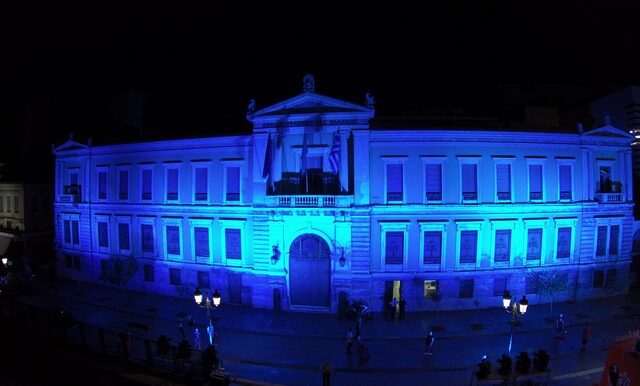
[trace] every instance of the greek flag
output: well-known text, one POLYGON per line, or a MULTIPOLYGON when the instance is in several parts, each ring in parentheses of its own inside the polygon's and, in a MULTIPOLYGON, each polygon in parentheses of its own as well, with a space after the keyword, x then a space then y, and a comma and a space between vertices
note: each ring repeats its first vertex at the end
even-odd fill
POLYGON ((334 135, 333 144, 329 156, 329 162, 333 173, 337 175, 339 168, 340 146, 339 136, 337 132, 334 135))

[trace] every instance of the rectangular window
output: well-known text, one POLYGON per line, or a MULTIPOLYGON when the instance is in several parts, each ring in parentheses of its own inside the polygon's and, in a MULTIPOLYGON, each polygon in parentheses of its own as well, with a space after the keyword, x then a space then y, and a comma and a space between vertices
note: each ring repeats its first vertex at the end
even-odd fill
POLYGON ((502 297, 506 291, 507 289, 507 278, 503 277, 494 277, 493 293, 494 298, 498 296, 502 297))
POLYGON ((424 231, 424 264, 440 264, 442 255, 442 231, 424 231))
POLYGON ((143 270, 143 274, 145 283, 146 282, 154 282, 155 279, 154 274, 154 269, 153 265, 151 265, 145 264, 143 270))
POLYGON ((404 240, 404 232, 385 232, 385 264, 403 264, 404 240))
POLYGON ((98 174, 98 199, 101 200, 106 200, 107 198, 107 172, 105 171, 99 171, 98 174))
POLYGON ((208 198, 208 168, 195 168, 195 201, 206 201, 208 198))
POLYGON ((98 244, 100 248, 108 248, 108 223, 106 222, 99 222, 97 223, 98 227, 98 244))
POLYGON ((10 206, 10 196, 5 196, 5 210, 6 212, 10 212, 11 211, 10 206))
POLYGON ((242 258, 241 237, 241 233, 240 229, 225 229, 225 241, 226 259, 232 259, 239 260, 242 258))
POLYGON ((525 278, 525 293, 526 295, 533 294, 537 294, 538 292, 538 279, 536 275, 527 275, 525 278))
POLYGON ((64 243, 67 244, 71 244, 71 221, 69 220, 64 220, 63 223, 64 243))
POLYGON ((496 177, 497 197, 498 201, 511 201, 511 164, 496 164, 496 177))
POLYGON ((602 226, 602 225, 597 227, 597 233, 596 256, 605 256, 606 254, 607 231, 608 231, 607 226, 602 226))
POLYGON ((119 248, 120 250, 124 250, 128 251, 131 250, 130 244, 129 229, 129 224, 127 223, 118 223, 118 228, 119 248))
POLYGON ((128 193, 129 189, 128 184, 128 171, 126 170, 120 170, 119 173, 119 199, 122 200, 127 200, 128 198, 128 193))
POLYGON ((148 253, 154 253, 154 243, 153 226, 150 224, 141 224, 142 251, 148 253))
POLYGON ((464 299, 473 298, 474 288, 474 279, 463 279, 459 281, 459 298, 464 299))
POLYGON ((426 198, 427 202, 430 201, 442 201, 442 164, 439 163, 435 164, 425 164, 425 178, 426 198))
POLYGON ((399 202, 403 201, 403 164, 386 164, 387 180, 387 202, 399 202))
POLYGON ((609 254, 610 256, 614 256, 618 255, 618 248, 619 240, 620 226, 618 225, 611 225, 610 229, 609 246, 609 254))
POLYGON ((477 247, 477 243, 478 231, 474 230, 466 230, 460 232, 460 264, 467 263, 476 263, 477 247))
POLYGON ((603 288, 604 284, 604 271, 602 270, 595 270, 593 273, 593 288, 603 288))
POLYGON ((170 284, 173 285, 180 285, 181 283, 181 273, 180 269, 174 268, 170 268, 169 270, 169 274, 170 284))
POLYGON ((240 167, 236 166, 227 167, 227 182, 226 201, 240 201, 240 167))
POLYGON ((167 200, 174 201, 178 200, 178 187, 179 189, 178 182, 179 180, 178 169, 172 168, 167 170, 167 200))
POLYGON ((561 258, 569 258, 570 256, 571 249, 572 229, 569 227, 558 228, 557 251, 556 258, 560 259, 561 258))
POLYGON ((72 269, 73 265, 73 263, 72 256, 68 254, 65 254, 65 268, 70 269, 72 269))
POLYGON ((79 225, 77 220, 73 220, 71 221, 72 231, 72 241, 73 245, 79 245, 79 225))
POLYGON ((209 272, 203 271, 198 271, 197 274, 197 284, 199 288, 203 288, 205 289, 209 288, 210 284, 209 283, 209 272))
POLYGON ((541 201, 543 198, 542 165, 536 164, 530 164, 529 167, 529 197, 530 201, 541 201))
POLYGON ((478 199, 477 192, 477 164, 462 164, 462 197, 463 201, 475 201, 478 199))
POLYGON ((496 230, 495 237, 495 241, 494 262, 510 262, 511 242, 511 230, 507 229, 503 229, 501 230, 496 230))
POLYGON ((559 196, 560 200, 572 200, 572 192, 571 169, 572 169, 570 165, 559 165, 559 192, 560 190, 559 196))
POLYGON ((180 255, 180 230, 179 226, 170 225, 166 227, 167 250, 167 254, 174 255, 180 255))
POLYGON ((542 235, 542 228, 528 228, 527 251, 527 257, 526 257, 528 261, 535 261, 541 259, 542 235))
POLYGON ((206 258, 210 257, 209 244, 209 229, 205 227, 195 227, 194 230, 195 252, 196 257, 206 257, 206 258))
POLYGON ((436 280, 424 280, 423 295, 424 298, 433 298, 436 294, 438 290, 438 285, 436 280))
POLYGON ((606 273, 606 279, 605 286, 607 289, 611 289, 615 288, 617 276, 617 270, 615 269, 608 269, 606 273))
POLYGON ((70 171, 69 174, 69 185, 73 185, 77 186, 78 184, 79 179, 78 176, 78 172, 76 171, 70 171))
POLYGON ((144 200, 151 200, 152 198, 152 170, 150 169, 143 169, 141 174, 142 178, 142 188, 141 199, 144 200))
POLYGON ((18 196, 14 196, 14 213, 19 213, 19 198, 18 196))

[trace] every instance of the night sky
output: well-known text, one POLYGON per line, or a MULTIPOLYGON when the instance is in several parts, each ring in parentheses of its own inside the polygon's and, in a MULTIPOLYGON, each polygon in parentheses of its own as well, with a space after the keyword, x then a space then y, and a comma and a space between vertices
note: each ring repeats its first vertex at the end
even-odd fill
POLYGON ((3 136, 0 161, 18 165, 17 170, 50 161, 50 143, 62 144, 71 130, 81 142, 92 136, 95 144, 157 139, 247 133, 251 127, 244 117, 248 99, 256 98, 258 109, 301 93, 304 73, 315 74, 316 92, 363 104, 365 91, 375 95, 377 117, 430 116, 441 107, 462 107, 467 114, 496 116, 521 110, 524 103, 572 109, 597 96, 640 81, 638 29, 639 2, 601 1, 526 1, 457 3, 452 1, 416 2, 415 7, 390 1, 332 5, 325 2, 310 4, 217 2, 137 2, 124 6, 87 2, 63 6, 53 2, 14 2, 0 11, 3 80, 0 84, 0 123, 3 136))

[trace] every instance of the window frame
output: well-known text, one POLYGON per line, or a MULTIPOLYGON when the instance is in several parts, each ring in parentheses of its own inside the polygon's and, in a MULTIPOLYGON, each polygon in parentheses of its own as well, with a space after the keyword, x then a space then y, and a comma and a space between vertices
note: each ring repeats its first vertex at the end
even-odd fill
POLYGON ((154 172, 155 164, 151 163, 145 164, 138 164, 139 174, 139 202, 144 203, 148 203, 153 202, 154 196, 154 172), (144 190, 144 174, 147 170, 151 175, 150 198, 144 198, 145 191, 144 190))
POLYGON ((134 247, 133 245, 132 220, 131 216, 115 215, 116 238, 117 240, 116 249, 120 255, 132 256, 134 247), (128 224, 129 244, 129 250, 121 249, 119 224, 128 224))
POLYGON ((162 219, 162 229, 163 249, 162 251, 164 259, 174 261, 184 261, 184 250, 183 227, 183 218, 166 217, 162 219), (170 254, 168 247, 167 228, 170 226, 178 226, 179 246, 179 254, 170 254))
POLYGON ((109 173, 110 165, 101 165, 96 167, 96 196, 95 198, 97 202, 107 202, 109 199, 109 173), (105 194, 104 198, 100 198, 100 176, 101 172, 105 174, 105 194))
POLYGON ((423 200, 423 203, 427 205, 432 204, 442 204, 444 197, 444 163, 447 157, 445 156, 421 156, 422 163, 423 185, 423 192, 422 196, 423 200), (428 199, 426 171, 429 164, 433 164, 440 165, 440 200, 432 200, 428 199))
POLYGON ((605 217, 603 218, 595 218, 593 258, 597 260, 607 259, 607 260, 620 258, 622 254, 622 244, 623 224, 623 217, 605 217), (598 226, 606 226, 607 230, 607 234, 605 248, 605 255, 597 255, 598 241, 598 226), (611 228, 616 225, 618 226, 618 238, 617 249, 618 253, 615 255, 610 255, 611 232, 611 228))
POLYGON ((180 202, 181 197, 180 186, 181 170, 182 162, 166 162, 163 164, 164 168, 164 195, 163 199, 166 204, 176 204, 180 202), (169 170, 177 170, 177 199, 169 199, 169 170))
POLYGON ((420 271, 440 271, 444 270, 446 256, 447 234, 448 221, 436 222, 419 222, 420 232, 420 271), (441 251, 440 262, 439 264, 425 263, 424 244, 425 233, 436 231, 441 232, 441 251))
POLYGON ((382 221, 379 223, 381 236, 380 243, 380 262, 382 271, 389 272, 399 272, 404 270, 407 265, 409 239, 408 241, 410 223, 409 221, 395 222, 388 222, 382 221), (403 260, 402 264, 386 264, 386 232, 404 232, 403 241, 403 260))
POLYGON ((381 156, 381 159, 384 170, 383 193, 383 200, 384 204, 392 204, 390 205, 405 204, 407 201, 407 193, 406 178, 407 163, 408 157, 403 155, 404 156, 381 156), (401 165, 402 169, 402 200, 388 200, 388 171, 387 167, 391 164, 397 164, 401 165))
POLYGON ((81 249, 82 244, 81 240, 80 221, 80 214, 68 213, 63 213, 61 216, 61 229, 62 227, 61 239, 62 245, 67 249, 73 249, 77 250, 81 249), (64 238, 65 228, 65 221, 69 221, 69 242, 67 243, 64 238), (73 227, 73 222, 77 223, 78 231, 77 240, 74 236, 73 227))
POLYGON ((515 203, 515 193, 514 189, 515 187, 513 175, 513 166, 515 162, 515 156, 492 156, 494 172, 494 197, 495 203, 515 203), (509 190, 510 196, 509 200, 500 199, 498 189, 498 165, 509 165, 510 191, 509 190))
POLYGON ((524 226, 523 233, 523 244, 522 244, 524 248, 522 257, 525 266, 541 266, 546 264, 546 260, 547 246, 545 240, 547 233, 547 227, 549 219, 523 219, 524 226), (528 235, 529 229, 542 229, 541 234, 540 257, 538 260, 530 260, 527 258, 528 254, 528 235))
MULTIPOLYGON (((228 266, 242 267, 248 264, 247 260, 246 219, 219 219, 220 226, 221 254, 221 261, 223 265, 228 266), (226 241, 226 229, 240 229, 241 247, 241 259, 227 259, 226 248, 227 250, 226 241)), ((214 239, 210 236, 210 240, 214 239)))
POLYGON ((139 248, 140 254, 144 257, 157 258, 158 254, 158 242, 156 221, 156 217, 144 216, 138 216, 137 219, 137 230, 138 228, 140 242, 139 243, 139 248), (149 252, 144 250, 143 245, 143 240, 142 225, 150 225, 151 227, 153 239, 153 252, 149 252))
POLYGON ((189 222, 190 230, 191 250, 191 254, 193 261, 200 263, 206 263, 210 264, 213 263, 213 257, 214 253, 213 248, 213 237, 214 219, 191 219, 190 217, 189 222), (198 228, 208 228, 208 245, 209 257, 204 257, 196 256, 196 250, 195 229, 198 228))
POLYGON ((225 160, 222 160, 223 168, 223 204, 241 204, 243 201, 243 177, 245 173, 245 164, 244 159, 229 159, 225 160), (239 167, 238 177, 239 181, 238 182, 238 200, 227 200, 228 190, 228 183, 227 179, 228 173, 228 169, 231 167, 239 167))
POLYGON ((193 203, 200 204, 209 204, 211 201, 211 193, 210 184, 212 175, 211 166, 211 160, 192 160, 191 162, 192 184, 191 182, 192 192, 191 198, 193 203), (197 188, 197 169, 205 169, 206 181, 206 199, 198 199, 197 196, 198 195, 197 188))
POLYGON ((118 191, 117 197, 119 202, 129 202, 131 198, 131 167, 128 165, 118 165, 117 168, 117 193, 118 191), (121 173, 125 172, 126 174, 127 187, 126 194, 127 194, 126 198, 122 198, 121 193, 122 186, 121 185, 121 173))
POLYGON ((527 202, 532 203, 543 203, 547 201, 547 190, 545 184, 546 183, 545 178, 545 167, 547 159, 547 156, 526 156, 525 159, 526 163, 527 183, 527 202), (531 171, 530 167, 535 165, 539 165, 541 169, 541 190, 542 190, 540 199, 531 199, 531 171))
POLYGON ((572 157, 556 157, 557 168, 556 169, 558 178, 557 193, 557 202, 573 202, 575 197, 575 180, 574 176, 575 164, 576 160, 572 157), (562 199, 560 168, 562 166, 568 166, 570 170, 569 174, 570 176, 571 197, 567 199, 567 198, 562 199))
POLYGON ((456 249, 455 266, 456 270, 461 270, 478 269, 481 265, 481 257, 483 234, 482 235, 483 225, 483 221, 456 221, 456 249), (462 231, 477 231, 476 248, 476 254, 475 263, 461 263, 460 260, 461 244, 462 240, 461 237, 462 231))
POLYGON ((112 242, 110 220, 110 215, 96 214, 94 217, 95 234, 96 234, 95 238, 96 248, 98 252, 105 253, 111 253, 113 243, 112 242), (100 234, 99 223, 107 223, 107 247, 100 246, 100 234))
POLYGON ((516 220, 510 219, 496 219, 490 220, 491 232, 491 236, 490 267, 513 267, 516 251, 515 247, 516 245, 515 241, 516 229, 516 220), (495 262, 495 255, 496 233, 500 230, 510 230, 511 232, 510 242, 509 259, 508 261, 495 262))
POLYGON ((477 204, 481 202, 480 198, 481 196, 481 185, 479 179, 481 172, 481 168, 480 168, 482 157, 480 156, 457 156, 458 164, 459 195, 459 202, 462 204, 477 204), (476 166, 476 199, 465 199, 463 189, 463 165, 473 165, 474 163, 476 166))
POLYGON ((553 263, 571 263, 574 259, 576 239, 576 232, 577 218, 560 218, 554 219, 555 227, 554 232, 553 255, 553 263), (558 258, 558 252, 559 230, 561 228, 570 228, 571 230, 570 253, 568 258, 558 258))

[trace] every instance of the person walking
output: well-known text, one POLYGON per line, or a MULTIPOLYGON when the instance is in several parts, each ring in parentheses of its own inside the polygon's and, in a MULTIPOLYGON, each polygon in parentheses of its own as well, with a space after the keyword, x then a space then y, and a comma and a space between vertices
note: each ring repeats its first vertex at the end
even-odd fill
POLYGON ((432 354, 432 347, 434 343, 435 339, 434 335, 432 330, 430 330, 424 341, 425 345, 425 355, 431 356, 432 354))
POLYGON ((320 369, 322 374, 322 385, 325 386, 330 386, 330 378, 332 370, 332 369, 328 361, 325 361, 322 365, 320 369))
POLYGON ((178 327, 180 335, 182 339, 182 340, 186 340, 186 338, 184 322, 180 318, 178 327))
POLYGON ((361 330, 362 318, 363 317, 359 316, 358 317, 355 324, 355 331, 354 338, 357 338, 361 336, 361 330))
POLYGON ((354 337, 354 333, 353 329, 349 329, 347 335, 347 354, 350 355, 352 354, 352 349, 354 342, 353 343, 354 337))
POLYGON ((399 302, 399 320, 403 320, 405 319, 406 303, 407 303, 405 299, 404 298, 400 298, 402 299, 399 302))
POLYGON ((389 303, 390 313, 391 320, 393 321, 395 320, 395 316, 397 305, 398 307, 398 302, 396 298, 393 298, 391 302, 389 303))
POLYGON ((566 336, 565 321, 563 313, 560 313, 558 319, 557 317, 556 326, 556 331, 558 334, 557 338, 562 341, 564 341, 566 336))
POLYGON ((195 328, 194 331, 194 337, 193 335, 194 343, 194 348, 197 350, 201 350, 201 338, 199 328, 195 328))
POLYGON ((586 350, 586 346, 590 337, 590 325, 587 323, 584 328, 583 331, 581 341, 582 345, 581 348, 581 352, 585 352, 586 350))

